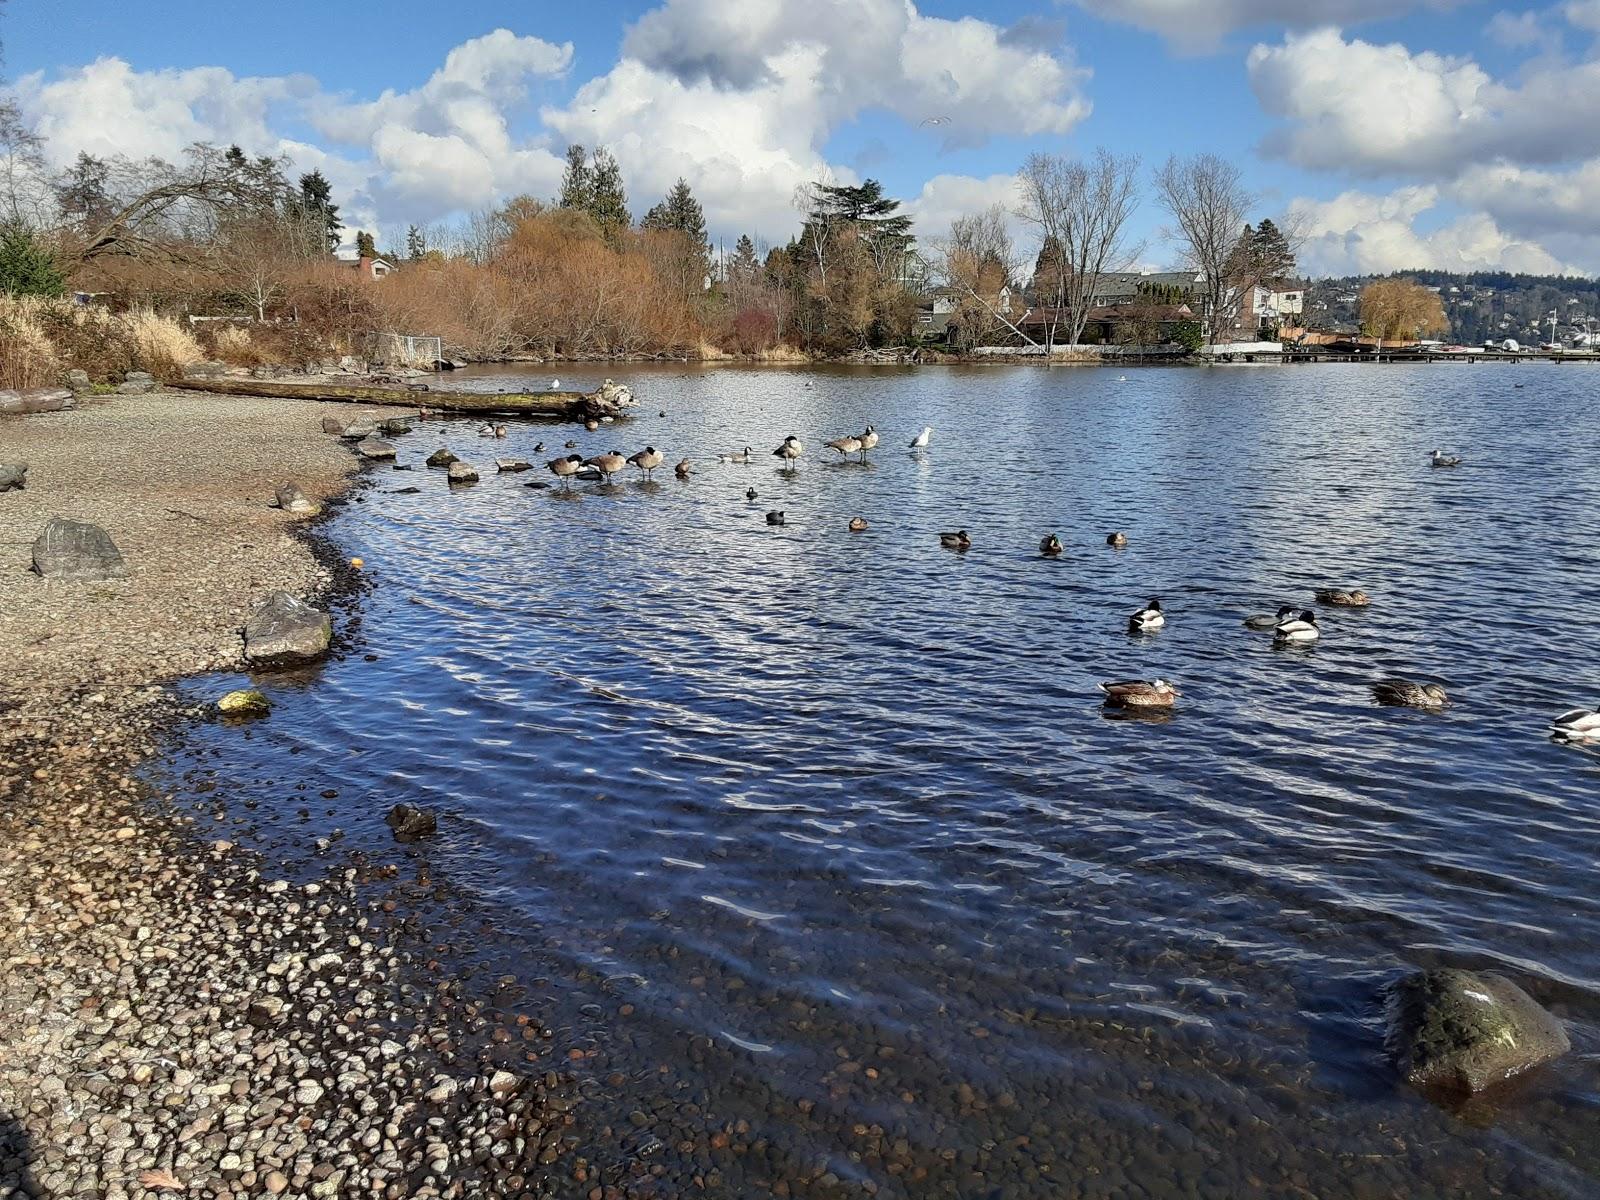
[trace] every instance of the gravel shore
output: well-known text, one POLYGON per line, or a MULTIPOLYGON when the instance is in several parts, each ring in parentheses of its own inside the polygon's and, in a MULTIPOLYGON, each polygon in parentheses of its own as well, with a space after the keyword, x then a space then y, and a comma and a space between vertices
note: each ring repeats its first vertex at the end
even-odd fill
POLYGON ((328 404, 153 394, 0 425, 0 459, 30 463, 27 490, 0 495, 0 773, 0 1005, 0 1197, 431 1197, 589 1194, 582 1161, 570 1162, 571 1086, 555 1068, 561 1052, 534 1016, 491 1013, 428 961, 426 934, 412 932, 401 906, 346 860, 309 882, 274 878, 266 862, 180 814, 183 798, 157 796, 135 773, 185 722, 216 719, 211 710, 183 706, 159 683, 195 671, 239 667, 241 626, 250 600, 273 587, 312 597, 332 581, 287 516, 266 506, 274 484, 292 480, 317 501, 341 489, 356 466, 349 450, 319 430, 328 404), (51 515, 71 515, 105 526, 129 563, 130 579, 101 584, 47 584, 27 572, 31 539, 51 515))

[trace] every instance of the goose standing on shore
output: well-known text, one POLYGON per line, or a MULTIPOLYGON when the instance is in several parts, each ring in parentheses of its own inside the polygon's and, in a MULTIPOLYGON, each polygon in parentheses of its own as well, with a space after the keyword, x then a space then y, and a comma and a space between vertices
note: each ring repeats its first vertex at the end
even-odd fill
POLYGON ((614 450, 584 460, 584 465, 591 467, 600 472, 606 483, 610 483, 612 475, 622 471, 628 464, 629 460, 621 455, 619 451, 614 450))
POLYGON ((924 426, 922 430, 913 438, 909 444, 909 448, 913 451, 919 451, 927 448, 930 444, 932 429, 928 426, 924 426))
POLYGON ((840 452, 844 459, 862 449, 861 439, 852 435, 848 435, 830 440, 824 443, 825 447, 840 452))
POLYGON ((1550 726, 1550 735, 1555 739, 1561 741, 1581 741, 1600 740, 1600 711, 1579 708, 1575 708, 1555 717, 1550 726))
POLYGON ((1311 610, 1304 610, 1297 616, 1292 615, 1279 622, 1274 628, 1274 641, 1280 644, 1303 644, 1317 640, 1320 636, 1320 630, 1316 622, 1315 613, 1311 610))
POLYGON ((1153 598, 1148 601, 1147 605, 1130 616, 1128 624, 1129 632, 1137 634, 1154 632, 1164 626, 1165 619, 1160 600, 1153 598))
POLYGON ((640 470, 641 474, 645 479, 653 478, 653 470, 660 466, 664 460, 664 455, 652 446, 648 446, 643 450, 627 458, 627 462, 640 470))
POLYGON ((874 427, 870 423, 859 437, 861 458, 862 463, 866 461, 866 454, 878 445, 880 438, 874 427))
POLYGON ((787 436, 781 444, 772 453, 784 463, 784 469, 791 471, 795 470, 796 461, 802 455, 804 448, 803 443, 792 434, 787 436))
POLYGON ((579 455, 574 454, 548 461, 547 468, 560 479, 561 485, 564 490, 570 487, 570 480, 583 467, 583 461, 579 455))
POLYGON ((1134 680, 1103 682, 1098 685, 1105 694, 1104 706, 1111 708, 1171 708, 1181 692, 1163 679, 1158 678, 1150 681, 1134 680))

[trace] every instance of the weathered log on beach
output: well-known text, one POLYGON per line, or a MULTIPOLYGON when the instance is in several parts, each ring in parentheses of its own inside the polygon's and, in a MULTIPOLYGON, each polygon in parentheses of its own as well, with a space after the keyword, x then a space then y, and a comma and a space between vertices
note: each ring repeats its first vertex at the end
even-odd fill
POLYGON ((581 420, 617 415, 621 408, 600 395, 571 391, 517 392, 475 392, 433 389, 422 391, 393 387, 233 379, 186 379, 173 387, 218 394, 401 406, 415 410, 419 404, 438 411, 489 415, 536 416, 581 420))
POLYGON ((28 414, 61 411, 74 407, 74 393, 67 388, 33 388, 17 390, 0 389, 0 414, 28 414))

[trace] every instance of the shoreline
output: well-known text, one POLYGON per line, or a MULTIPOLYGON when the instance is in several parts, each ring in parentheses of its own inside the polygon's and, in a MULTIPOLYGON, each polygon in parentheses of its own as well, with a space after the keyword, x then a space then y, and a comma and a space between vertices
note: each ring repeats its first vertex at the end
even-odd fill
MULTIPOLYGON (((265 855, 228 841, 225 810, 192 816, 139 772, 171 749, 194 722, 218 719, 208 702, 184 702, 169 685, 211 671, 243 670, 238 630, 251 598, 276 587, 353 610, 363 583, 324 532, 327 516, 298 524, 267 505, 272 483, 292 478, 314 499, 335 505, 363 478, 357 459, 319 426, 330 405, 290 399, 242 401, 159 392, 6 423, 7 456, 31 461, 28 489, 0 497, 13 538, 1 550, 13 569, 0 574, 0 651, 11 665, 0 682, 0 831, 12 850, 0 860, 8 916, 0 938, 6 1024, 0 1031, 0 1193, 33 1196, 93 1195, 126 1200, 163 1196, 495 1196, 568 1194, 585 1169, 570 1165, 573 1086, 536 1011, 502 1015, 436 961, 423 920, 429 885, 425 856, 412 883, 390 862, 370 866, 319 845, 310 876, 277 874, 265 855), (80 516, 107 526, 128 562, 131 578, 102 584, 49 584, 26 572, 28 546, 46 514, 80 516)), ((340 621, 334 653, 348 649, 357 617, 340 621)))

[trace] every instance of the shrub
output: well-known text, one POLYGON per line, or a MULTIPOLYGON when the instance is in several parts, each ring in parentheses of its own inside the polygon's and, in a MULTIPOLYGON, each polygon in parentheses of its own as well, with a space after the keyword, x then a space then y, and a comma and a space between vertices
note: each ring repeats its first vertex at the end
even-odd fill
POLYGON ((18 296, 60 297, 65 292, 65 280, 52 255, 21 223, 12 222, 0 228, 0 292, 18 296))
POLYGON ((129 325, 124 319, 104 308, 61 302, 38 301, 35 305, 35 319, 54 347, 64 369, 83 369, 92 379, 103 380, 120 376, 139 365, 138 349, 129 325))
POLYGON ((142 366, 153 375, 167 380, 180 377, 185 366, 202 361, 205 356, 194 338, 174 320, 147 309, 137 309, 125 315, 142 366))
POLYGON ((248 367, 259 365, 264 361, 260 351, 256 346, 249 330, 235 325, 226 325, 217 331, 213 339, 215 357, 232 365, 248 367))
POLYGON ((736 315, 732 323, 732 335, 735 346, 740 353, 754 355, 770 349, 776 340, 776 322, 772 314, 760 308, 746 308, 736 315))
POLYGON ((23 388, 45 386, 59 381, 62 368, 53 346, 36 319, 35 306, 21 300, 0 297, 0 388, 23 388))

